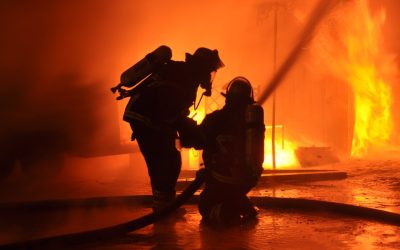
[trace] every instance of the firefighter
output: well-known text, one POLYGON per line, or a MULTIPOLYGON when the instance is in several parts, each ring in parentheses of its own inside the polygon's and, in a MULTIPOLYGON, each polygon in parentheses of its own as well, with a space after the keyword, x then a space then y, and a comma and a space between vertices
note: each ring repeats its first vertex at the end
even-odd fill
POLYGON ((188 119, 189 109, 195 102, 197 90, 199 86, 205 90, 204 95, 209 96, 211 93, 211 87, 214 73, 223 65, 217 50, 211 50, 207 48, 198 48, 193 55, 186 53, 185 61, 177 61, 169 60, 165 63, 156 67, 149 78, 146 79, 147 83, 140 86, 140 91, 135 91, 131 97, 125 110, 124 116, 124 120, 130 123, 133 132, 132 138, 137 140, 140 150, 144 157, 150 178, 153 197, 153 209, 158 210, 175 198, 175 185, 181 169, 181 157, 180 153, 175 146, 175 141, 179 127, 183 120, 188 119))
POLYGON ((262 171, 264 134, 263 109, 259 106, 254 104, 253 91, 250 83, 245 77, 235 77, 228 85, 225 104, 223 108, 207 115, 199 127, 200 134, 193 133, 182 139, 182 144, 186 147, 192 146, 203 149, 203 159, 207 175, 205 187, 200 198, 199 209, 204 221, 217 225, 227 225, 236 224, 247 218, 256 218, 257 211, 246 195, 257 183, 262 171), (252 119, 256 113, 257 120, 252 119))

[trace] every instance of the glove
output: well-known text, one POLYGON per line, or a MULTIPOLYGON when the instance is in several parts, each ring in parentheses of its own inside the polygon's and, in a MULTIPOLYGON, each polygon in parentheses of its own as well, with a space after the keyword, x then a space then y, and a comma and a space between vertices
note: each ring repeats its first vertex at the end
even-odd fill
POLYGON ((203 142, 203 137, 200 130, 199 125, 198 127, 197 122, 192 119, 187 117, 183 117, 178 123, 177 129, 178 131, 182 147, 188 148, 193 147, 197 149, 198 149, 202 148, 203 142))

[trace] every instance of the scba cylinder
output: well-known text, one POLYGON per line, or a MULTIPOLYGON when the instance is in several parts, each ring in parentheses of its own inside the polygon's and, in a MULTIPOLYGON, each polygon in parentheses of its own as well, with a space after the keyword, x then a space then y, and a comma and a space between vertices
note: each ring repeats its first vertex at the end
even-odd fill
POLYGON ((252 177, 258 180, 262 173, 263 169, 262 165, 264 160, 264 140, 265 136, 264 113, 263 109, 260 105, 252 104, 247 107, 245 115, 246 128, 245 133, 245 159, 246 167, 251 170, 252 177))
POLYGON ((171 60, 172 55, 172 51, 168 46, 162 45, 152 52, 146 55, 143 59, 138 62, 121 74, 120 81, 120 85, 127 87, 132 87, 141 81, 149 75, 158 67, 162 65, 171 60))

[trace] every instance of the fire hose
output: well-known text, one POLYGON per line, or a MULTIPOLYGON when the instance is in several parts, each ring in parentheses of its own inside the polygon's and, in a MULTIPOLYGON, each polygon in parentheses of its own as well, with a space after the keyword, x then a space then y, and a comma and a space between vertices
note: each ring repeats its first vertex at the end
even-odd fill
MULTIPOLYGON (((9 250, 14 249, 55 249, 55 247, 65 247, 77 245, 84 243, 102 241, 123 235, 129 232, 134 231, 149 225, 163 218, 189 200, 200 187, 203 183, 206 175, 205 171, 199 171, 194 181, 177 197, 175 201, 169 204, 159 211, 151 213, 131 221, 113 226, 87 231, 67 234, 54 236, 11 243, 4 245, 0 245, 0 249, 5 249, 9 250)), ((271 197, 253 196, 249 198, 259 207, 265 209, 290 209, 312 211, 312 212, 323 211, 355 217, 372 221, 380 222, 393 225, 400 227, 400 214, 377 209, 347 204, 325 201, 296 198, 283 198, 271 197)), ((195 195, 191 202, 198 203, 198 196, 195 195)), ((100 198, 90 200, 98 203, 100 198)), ((126 201, 132 201, 130 196, 126 201)))
POLYGON ((113 226, 87 231, 61 235, 18 242, 5 245, 0 245, 0 249, 44 249, 42 248, 53 249, 58 246, 67 246, 76 245, 89 242, 93 242, 108 239, 142 228, 155 222, 163 218, 170 213, 178 208, 184 203, 191 198, 193 194, 197 191, 204 182, 205 178, 205 171, 198 171, 196 178, 173 202, 168 204, 160 210, 151 213, 131 221, 113 226))
POLYGON ((318 25, 336 6, 342 0, 320 0, 310 15, 301 35, 299 36, 296 44, 283 62, 278 69, 269 82, 266 89, 261 92, 258 102, 259 104, 263 104, 278 87, 282 82, 282 81, 294 64, 298 59, 301 53, 304 48, 312 39, 314 33, 318 25))

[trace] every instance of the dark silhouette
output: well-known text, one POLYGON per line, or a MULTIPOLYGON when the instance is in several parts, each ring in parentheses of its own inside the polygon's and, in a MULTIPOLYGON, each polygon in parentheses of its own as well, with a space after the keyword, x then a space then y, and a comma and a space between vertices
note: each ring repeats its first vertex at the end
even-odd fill
POLYGON ((203 160, 208 173, 205 188, 201 194, 199 209, 204 221, 219 225, 237 224, 245 218, 256 218, 257 212, 246 195, 257 183, 262 172, 264 133, 263 111, 262 107, 254 104, 252 89, 250 82, 245 77, 237 77, 230 82, 227 89, 225 106, 221 109, 207 115, 204 120, 198 128, 187 129, 181 138, 183 146, 188 147, 192 146, 203 149, 203 160))
MULTIPOLYGON (((175 198, 175 185, 181 169, 181 155, 174 145, 181 122, 188 119, 189 109, 195 102, 197 90, 200 85, 205 90, 204 95, 210 96, 213 75, 223 64, 218 55, 218 51, 205 48, 198 48, 193 55, 186 53, 186 61, 170 61, 170 51, 168 47, 162 46, 146 56, 147 62, 140 61, 136 65, 145 70, 151 69, 150 76, 128 93, 131 97, 124 114, 124 120, 130 123, 133 133, 132 138, 136 138, 147 165, 150 178, 153 196, 153 208, 157 210, 175 198)), ((121 81, 127 81, 123 73, 121 81)), ((120 95, 126 95, 125 91, 120 91, 120 95)))

